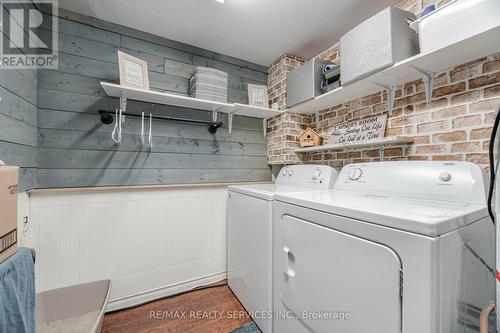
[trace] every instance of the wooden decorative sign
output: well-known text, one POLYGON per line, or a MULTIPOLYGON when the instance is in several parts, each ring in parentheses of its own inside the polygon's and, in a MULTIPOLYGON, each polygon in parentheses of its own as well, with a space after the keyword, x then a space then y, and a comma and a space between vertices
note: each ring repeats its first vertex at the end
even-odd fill
POLYGON ((334 126, 328 135, 328 142, 331 144, 342 144, 347 143, 362 142, 370 140, 380 139, 384 137, 387 119, 387 113, 380 115, 367 117, 359 120, 339 124, 334 126))

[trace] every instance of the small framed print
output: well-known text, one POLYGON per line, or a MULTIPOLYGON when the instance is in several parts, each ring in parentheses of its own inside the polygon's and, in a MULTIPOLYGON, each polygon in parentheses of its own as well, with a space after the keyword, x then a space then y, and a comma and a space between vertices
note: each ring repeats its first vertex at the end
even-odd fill
POLYGON ((269 106, 268 94, 267 90, 267 86, 263 85, 248 84, 249 105, 256 106, 264 107, 268 108, 269 106))
POLYGON ((147 63, 140 59, 127 54, 121 51, 118 51, 118 58, 120 77, 120 85, 147 90, 149 90, 149 83, 148 70, 147 63))

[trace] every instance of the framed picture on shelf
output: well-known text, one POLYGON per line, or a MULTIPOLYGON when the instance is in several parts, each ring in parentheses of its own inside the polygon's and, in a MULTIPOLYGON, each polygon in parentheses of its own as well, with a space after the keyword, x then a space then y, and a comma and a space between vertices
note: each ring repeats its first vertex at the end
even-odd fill
POLYGON ((268 97, 267 86, 263 85, 248 84, 248 91, 249 105, 256 106, 258 106, 268 108, 269 106, 269 101, 268 97))
POLYGON ((121 51, 118 51, 118 59, 120 79, 120 85, 129 87, 142 89, 145 90, 149 90, 149 86, 148 67, 146 62, 138 58, 132 56, 121 51))

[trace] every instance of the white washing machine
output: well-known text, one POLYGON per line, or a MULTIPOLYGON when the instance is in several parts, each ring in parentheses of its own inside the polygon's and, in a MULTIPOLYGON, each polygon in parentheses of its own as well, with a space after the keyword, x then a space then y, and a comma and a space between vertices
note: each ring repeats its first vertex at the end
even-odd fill
POLYGON ((338 173, 330 166, 307 165, 297 165, 282 168, 274 184, 264 184, 241 186, 230 186, 229 191, 227 223, 228 269, 228 285, 262 331, 268 333, 272 332, 272 241, 273 198, 275 194, 310 191, 332 188, 338 173))
POLYGON ((331 332, 354 333, 444 333, 479 332, 479 310, 494 300, 494 228, 487 212, 484 174, 477 165, 465 162, 422 162, 403 161, 347 165, 340 173, 333 190, 304 193, 280 194, 275 195, 274 232, 275 238, 274 309, 280 319, 274 320, 274 333, 331 332))

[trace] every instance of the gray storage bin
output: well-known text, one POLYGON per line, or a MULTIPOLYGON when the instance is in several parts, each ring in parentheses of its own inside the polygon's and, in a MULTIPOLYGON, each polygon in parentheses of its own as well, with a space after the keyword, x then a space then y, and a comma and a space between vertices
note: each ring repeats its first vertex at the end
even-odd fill
POLYGON ((317 96, 322 94, 321 85, 323 78, 323 66, 331 62, 317 58, 313 58, 302 65, 286 74, 287 102, 287 107, 289 108, 302 102, 312 99, 317 96))
POLYGON ((415 15, 409 12, 396 8, 388 7, 357 26, 340 38, 340 63, 342 71, 341 76, 342 85, 348 84, 391 66, 400 61, 410 57, 419 53, 419 48, 418 37, 415 31, 410 28, 407 20, 408 18, 415 19, 415 15))

